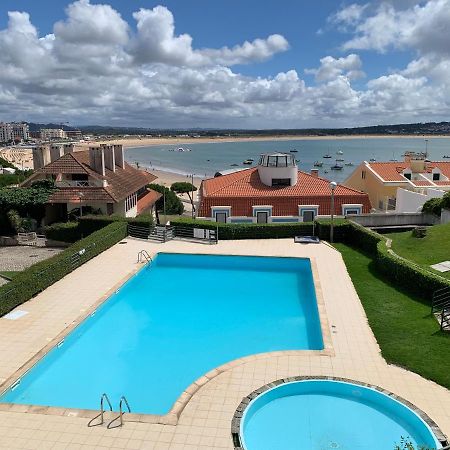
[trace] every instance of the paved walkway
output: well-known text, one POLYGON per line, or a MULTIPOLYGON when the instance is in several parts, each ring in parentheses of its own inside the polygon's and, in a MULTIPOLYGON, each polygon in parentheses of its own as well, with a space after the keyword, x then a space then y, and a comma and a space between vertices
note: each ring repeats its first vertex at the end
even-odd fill
POLYGON ((8 246, 4 247, 0 247, 0 271, 21 271, 37 262, 47 259, 61 252, 64 248, 51 248, 31 246, 8 246))
POLYGON ((131 422, 127 422, 122 429, 108 430, 104 427, 88 428, 86 419, 74 416, 70 411, 62 411, 60 416, 20 412, 22 408, 16 407, 14 411, 0 411, 0 449, 7 449, 125 449, 190 450, 233 449, 230 432, 231 417, 242 398, 258 387, 279 378, 298 375, 325 375, 348 378, 378 385, 399 395, 415 404, 433 418, 446 434, 450 436, 450 391, 398 367, 387 365, 380 355, 378 346, 369 327, 363 310, 339 253, 326 245, 295 246, 291 240, 224 241, 212 246, 172 241, 165 244, 155 244, 128 239, 126 245, 117 245, 95 258, 19 308, 30 313, 15 322, 0 318, 0 378, 6 379, 101 298, 113 290, 136 269, 136 256, 138 251, 144 248, 152 254, 159 251, 179 252, 312 257, 316 259, 326 310, 331 331, 335 356, 316 355, 298 351, 283 355, 258 357, 222 373, 201 387, 193 396, 182 413, 177 426, 131 422))

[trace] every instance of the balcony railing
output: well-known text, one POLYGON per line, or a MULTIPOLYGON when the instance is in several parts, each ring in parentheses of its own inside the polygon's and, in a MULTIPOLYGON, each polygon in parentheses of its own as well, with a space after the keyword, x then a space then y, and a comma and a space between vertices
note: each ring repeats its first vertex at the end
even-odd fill
POLYGON ((101 183, 95 182, 85 180, 81 181, 82 180, 76 181, 69 180, 65 180, 63 181, 59 181, 55 182, 55 186, 58 187, 62 188, 67 187, 101 187, 101 183))

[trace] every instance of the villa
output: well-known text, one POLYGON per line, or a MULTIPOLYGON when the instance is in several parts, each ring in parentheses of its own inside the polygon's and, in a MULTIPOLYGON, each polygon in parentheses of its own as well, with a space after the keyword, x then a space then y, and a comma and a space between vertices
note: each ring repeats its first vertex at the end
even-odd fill
POLYGON ((428 161, 424 153, 407 152, 402 162, 393 161, 387 162, 369 162, 365 161, 359 165, 344 183, 351 187, 366 192, 369 196, 371 203, 377 210, 386 212, 393 211, 399 213, 419 211, 425 202, 432 198, 441 198, 450 188, 450 161, 428 161))
MULTIPOLYGON (((331 191, 329 181, 318 176, 318 171, 313 169, 310 174, 298 170, 294 155, 281 153, 263 154, 257 167, 247 169, 209 179, 203 181, 199 193, 200 203, 198 216, 207 219, 219 222, 238 223, 263 223, 308 222, 319 216, 328 216, 331 212, 331 191)), ((367 194, 353 188, 338 184, 334 194, 334 214, 343 216, 370 212, 371 204, 367 194)))
POLYGON ((134 217, 145 212, 152 212, 156 202, 162 195, 145 187, 157 178, 150 173, 133 167, 124 161, 123 147, 119 145, 102 145, 84 150, 74 152, 74 145, 63 145, 56 144, 35 147, 33 150, 34 174, 23 182, 21 186, 29 186, 36 181, 46 179, 53 179, 57 188, 48 201, 46 211, 45 224, 66 219, 67 215, 72 209, 89 207, 108 215, 115 214, 127 217, 134 217))

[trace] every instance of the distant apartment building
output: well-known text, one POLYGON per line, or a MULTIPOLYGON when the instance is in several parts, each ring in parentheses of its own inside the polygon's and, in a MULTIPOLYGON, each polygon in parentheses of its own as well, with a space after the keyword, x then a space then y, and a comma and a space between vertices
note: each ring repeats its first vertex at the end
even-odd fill
MULTIPOLYGON (((313 169, 310 174, 298 170, 295 158, 292 154, 275 153, 262 155, 257 167, 241 170, 207 179, 202 182, 199 193, 200 201, 198 216, 204 218, 219 222, 234 223, 273 223, 306 222, 312 221, 318 216, 329 216, 331 212, 331 190, 329 181, 318 176, 318 171, 313 169)), ((338 184, 334 192, 334 205, 333 214, 338 215, 350 215, 370 212, 371 207, 368 195, 360 191, 338 184)))
POLYGON ((115 214, 127 217, 134 217, 145 212, 152 212, 156 202, 162 195, 146 187, 155 180, 156 176, 143 170, 136 169, 125 162, 122 145, 102 145, 79 151, 74 151, 74 146, 69 144, 38 145, 33 149, 34 173, 21 186, 29 186, 37 180, 48 179, 54 180, 57 189, 51 194, 46 206, 45 224, 67 219, 68 214, 73 210, 78 209, 82 211, 88 207, 108 215, 115 214))
POLYGON ((344 183, 349 186, 367 193, 374 208, 382 212, 395 212, 399 213, 420 211, 424 203, 429 199, 442 197, 446 191, 450 191, 450 161, 430 161, 426 159, 426 155, 422 153, 407 152, 404 157, 404 161, 374 162, 365 161, 353 171, 344 183))
POLYGON ((12 141, 13 139, 13 128, 11 124, 10 123, 6 123, 0 122, 0 142, 4 142, 3 143, 12 141))
POLYGON ((81 130, 66 130, 65 132, 68 139, 77 140, 81 140, 83 137, 81 130))
POLYGON ((66 132, 62 129, 55 129, 49 128, 51 129, 40 129, 40 138, 43 140, 47 140, 66 139, 67 137, 66 132))
POLYGON ((12 123, 0 123, 0 142, 5 142, 16 141, 16 142, 29 140, 30 137, 29 132, 29 128, 28 124, 24 123, 18 123, 14 122, 12 123))

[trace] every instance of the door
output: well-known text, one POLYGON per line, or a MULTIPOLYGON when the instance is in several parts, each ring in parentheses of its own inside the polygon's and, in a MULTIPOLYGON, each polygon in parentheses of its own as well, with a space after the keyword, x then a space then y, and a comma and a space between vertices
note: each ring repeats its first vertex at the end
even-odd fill
POLYGON ((268 213, 266 212, 257 212, 257 223, 268 223, 268 213))
POLYGON ((312 211, 303 211, 302 215, 303 217, 303 222, 312 222, 314 219, 314 211, 310 210, 312 211))
POLYGON ((223 212, 220 212, 216 213, 216 222, 225 223, 226 223, 227 215, 227 214, 223 212))

